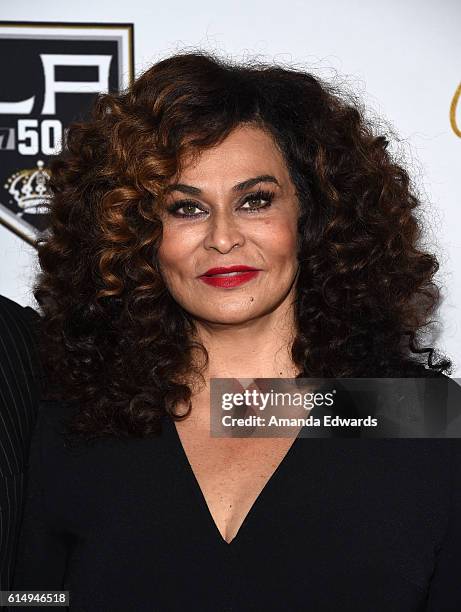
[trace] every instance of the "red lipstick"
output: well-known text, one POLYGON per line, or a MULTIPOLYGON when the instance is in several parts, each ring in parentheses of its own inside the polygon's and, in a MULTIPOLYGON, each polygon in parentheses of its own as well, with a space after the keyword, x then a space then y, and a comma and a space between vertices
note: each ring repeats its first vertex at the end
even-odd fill
POLYGON ((224 288, 228 288, 237 286, 249 281, 254 278, 258 274, 260 270, 249 266, 241 265, 235 265, 228 267, 221 267, 211 268, 199 277, 202 281, 212 286, 224 288))

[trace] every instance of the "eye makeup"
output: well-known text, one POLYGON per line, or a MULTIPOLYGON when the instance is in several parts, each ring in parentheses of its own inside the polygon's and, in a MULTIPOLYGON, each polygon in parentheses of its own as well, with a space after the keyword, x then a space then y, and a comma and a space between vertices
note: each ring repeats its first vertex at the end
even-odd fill
MULTIPOLYGON (((274 197, 274 192, 266 190, 258 190, 257 192, 251 193, 244 197, 240 206, 241 209, 249 214, 257 214, 262 211, 267 210, 272 205, 272 201, 274 197), (244 205, 248 203, 253 204, 261 201, 266 203, 256 208, 243 208, 244 205)), ((166 210, 172 215, 178 218, 201 218, 208 212, 201 208, 200 204, 190 199, 180 199, 168 206, 167 206, 166 210), (196 208, 202 211, 202 213, 196 214, 181 213, 178 211, 182 208, 196 208)))

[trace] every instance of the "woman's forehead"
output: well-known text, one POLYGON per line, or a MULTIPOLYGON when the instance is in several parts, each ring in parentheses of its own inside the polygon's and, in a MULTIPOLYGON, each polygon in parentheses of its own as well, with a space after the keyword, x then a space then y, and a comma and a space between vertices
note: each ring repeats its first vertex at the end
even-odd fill
POLYGON ((221 176, 226 176, 232 185, 254 176, 267 175, 279 176, 282 180, 287 171, 286 162, 271 136, 261 129, 252 127, 239 127, 234 130, 220 143, 208 148, 191 152, 183 157, 177 174, 169 183, 186 183, 196 181, 208 181, 221 176))

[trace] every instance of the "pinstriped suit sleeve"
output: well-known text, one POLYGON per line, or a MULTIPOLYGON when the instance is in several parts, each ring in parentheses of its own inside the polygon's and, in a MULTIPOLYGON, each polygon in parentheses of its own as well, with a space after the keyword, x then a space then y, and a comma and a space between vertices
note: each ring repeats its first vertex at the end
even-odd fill
POLYGON ((0 295, 0 588, 5 591, 11 587, 12 575, 22 510, 25 481, 25 472, 30 442, 38 408, 38 404, 43 383, 43 375, 36 345, 39 316, 31 307, 24 308, 10 299, 0 295))

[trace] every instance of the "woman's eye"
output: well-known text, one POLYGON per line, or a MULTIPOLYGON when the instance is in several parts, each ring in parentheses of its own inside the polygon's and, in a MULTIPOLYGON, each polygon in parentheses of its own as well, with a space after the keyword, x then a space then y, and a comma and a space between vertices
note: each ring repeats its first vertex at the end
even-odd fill
POLYGON ((183 204, 183 205, 176 209, 177 210, 181 210, 181 209, 186 212, 182 214, 185 216, 196 216, 193 214, 194 210, 194 209, 201 210, 194 204, 183 204))
POLYGON ((192 202, 187 203, 183 202, 177 202, 168 208, 168 211, 172 214, 177 217, 197 217, 201 215, 193 213, 194 209, 200 210, 196 204, 192 202), (186 212, 178 212, 182 210, 186 212))
POLYGON ((251 207, 247 208, 243 208, 243 204, 242 207, 243 209, 251 212, 258 212, 259 210, 267 208, 271 203, 274 194, 268 193, 257 193, 250 196, 245 200, 244 205, 249 203, 251 207), (253 204, 261 204, 258 206, 253 206, 253 204))

